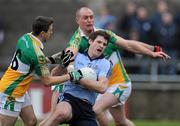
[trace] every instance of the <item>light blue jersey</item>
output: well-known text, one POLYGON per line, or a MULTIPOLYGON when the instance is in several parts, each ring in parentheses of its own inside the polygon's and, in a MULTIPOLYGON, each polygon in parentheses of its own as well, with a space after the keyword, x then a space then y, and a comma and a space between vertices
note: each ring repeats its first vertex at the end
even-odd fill
MULTIPOLYGON (((80 53, 78 53, 75 59, 74 65, 75 69, 76 70, 80 69, 84 67, 89 67, 93 69, 94 69, 97 74, 98 77, 106 77, 108 78, 110 74, 111 70, 111 64, 108 60, 103 57, 99 57, 95 59, 91 59, 87 53, 86 51, 84 54, 80 53)), ((70 81, 66 81, 64 85, 64 89, 63 93, 68 93, 74 96, 87 101, 92 105, 94 104, 97 96, 97 94, 96 92, 85 88, 78 84, 74 84, 70 81)))

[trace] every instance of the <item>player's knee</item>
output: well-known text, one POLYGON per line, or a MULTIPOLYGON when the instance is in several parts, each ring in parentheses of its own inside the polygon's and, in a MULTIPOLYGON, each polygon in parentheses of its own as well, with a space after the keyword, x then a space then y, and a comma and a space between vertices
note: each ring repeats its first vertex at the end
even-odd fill
POLYGON ((64 121, 66 121, 70 119, 70 115, 69 112, 65 111, 58 111, 60 112, 55 112, 55 120, 59 122, 64 121))
POLYGON ((101 114, 96 114, 97 121, 98 120, 101 118, 101 114))
POLYGON ((93 109, 97 116, 99 116, 102 112, 101 108, 96 107, 98 106, 93 106, 93 109))
POLYGON ((23 123, 27 126, 36 126, 37 124, 37 120, 38 119, 34 118, 26 122, 23 123))

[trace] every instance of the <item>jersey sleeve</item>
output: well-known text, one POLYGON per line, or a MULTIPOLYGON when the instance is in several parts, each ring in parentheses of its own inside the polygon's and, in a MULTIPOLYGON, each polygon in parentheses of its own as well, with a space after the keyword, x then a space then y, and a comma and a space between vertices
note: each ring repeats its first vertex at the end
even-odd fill
POLYGON ((26 54, 25 56, 26 60, 31 67, 30 66, 30 71, 33 72, 40 77, 42 76, 46 76, 50 74, 49 71, 47 64, 47 62, 44 54, 40 48, 34 47, 35 48, 30 48, 27 52, 26 50, 26 54))
POLYGON ((117 38, 118 36, 116 34, 109 30, 104 30, 110 35, 110 39, 109 42, 113 44, 115 44, 117 42, 117 38))
POLYGON ((77 48, 79 51, 80 46, 81 38, 80 34, 78 30, 77 29, 71 38, 67 46, 67 48, 77 48))
POLYGON ((35 68, 34 66, 35 70, 35 73, 39 76, 46 76, 50 74, 49 71, 46 60, 45 56, 42 52, 41 50, 40 52, 36 52, 36 58, 33 59, 34 64, 35 68))

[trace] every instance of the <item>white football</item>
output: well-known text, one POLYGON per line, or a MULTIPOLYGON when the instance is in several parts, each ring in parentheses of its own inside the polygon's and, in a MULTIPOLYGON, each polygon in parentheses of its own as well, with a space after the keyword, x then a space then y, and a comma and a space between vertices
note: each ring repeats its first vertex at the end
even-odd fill
POLYGON ((87 67, 82 68, 80 69, 82 73, 83 77, 83 78, 93 80, 97 80, 97 75, 95 71, 91 68, 87 67))

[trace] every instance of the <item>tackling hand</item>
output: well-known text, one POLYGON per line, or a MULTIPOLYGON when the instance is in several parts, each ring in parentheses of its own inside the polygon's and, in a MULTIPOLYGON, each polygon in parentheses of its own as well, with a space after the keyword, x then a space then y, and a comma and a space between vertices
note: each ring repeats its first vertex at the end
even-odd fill
POLYGON ((63 54, 61 54, 59 63, 60 67, 64 68, 68 66, 70 63, 74 61, 75 60, 71 58, 74 56, 73 52, 72 52, 69 50, 65 52, 64 49, 62 53, 63 54))
POLYGON ((161 47, 156 45, 154 47, 154 53, 155 53, 153 57, 156 58, 163 58, 164 62, 166 62, 166 59, 170 59, 171 57, 165 53, 163 51, 161 47))
POLYGON ((78 82, 82 77, 82 73, 79 69, 78 71, 73 71, 69 73, 71 83, 72 82, 78 82))
POLYGON ((58 52, 58 53, 51 55, 53 56, 47 57, 46 58, 47 62, 53 64, 58 64, 60 60, 60 55, 61 57, 62 52, 58 52))
POLYGON ((166 59, 171 59, 171 57, 165 53, 161 51, 159 52, 154 52, 154 53, 153 57, 156 58, 163 58, 163 59, 166 63, 166 59))

